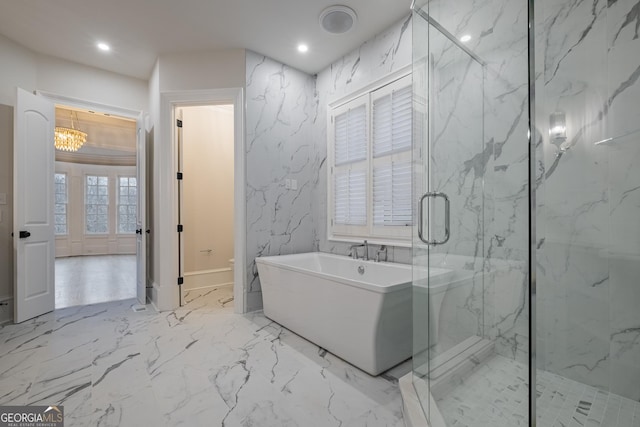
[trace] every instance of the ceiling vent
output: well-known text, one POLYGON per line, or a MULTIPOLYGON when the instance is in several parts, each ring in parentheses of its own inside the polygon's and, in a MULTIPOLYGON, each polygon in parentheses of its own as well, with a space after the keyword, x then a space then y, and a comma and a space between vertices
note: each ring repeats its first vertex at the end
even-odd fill
POLYGON ((329 33, 334 34, 342 34, 347 32, 353 28, 357 21, 357 16, 354 10, 346 6, 340 5, 327 7, 320 15, 319 22, 322 28, 329 33))

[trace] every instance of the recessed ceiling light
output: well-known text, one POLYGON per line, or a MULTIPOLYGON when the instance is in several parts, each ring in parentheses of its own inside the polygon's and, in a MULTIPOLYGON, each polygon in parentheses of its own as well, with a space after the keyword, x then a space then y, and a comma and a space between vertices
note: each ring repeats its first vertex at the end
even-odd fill
POLYGON ((106 52, 110 50, 110 46, 108 44, 101 42, 100 41, 97 45, 98 49, 99 49, 106 52))
POLYGON ((299 52, 304 53, 308 52, 308 45, 304 44, 299 44, 297 48, 299 52))
POLYGON ((354 10, 346 6, 340 5, 334 5, 336 6, 331 6, 322 11, 319 18, 320 26, 326 31, 333 34, 342 34, 347 32, 353 28, 357 21, 357 16, 354 10))
POLYGON ((464 43, 469 41, 473 38, 471 36, 467 34, 468 35, 463 35, 460 39, 460 41, 464 43))

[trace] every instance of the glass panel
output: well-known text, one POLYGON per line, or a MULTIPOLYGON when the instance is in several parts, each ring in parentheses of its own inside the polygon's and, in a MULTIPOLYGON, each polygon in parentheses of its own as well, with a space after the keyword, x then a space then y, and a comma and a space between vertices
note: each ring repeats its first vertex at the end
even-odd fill
POLYGON ((55 212, 54 221, 54 229, 56 235, 63 235, 67 233, 67 226, 66 228, 67 220, 67 191, 66 174, 62 173, 55 173, 55 184, 54 189, 55 193, 54 195, 55 199, 54 214, 55 212))
POLYGON ((90 234, 95 233, 104 233, 108 232, 109 225, 108 214, 109 196, 108 177, 104 176, 86 176, 85 203, 85 212, 86 226, 85 231, 90 234))
POLYGON ((136 195, 137 191, 136 184, 136 178, 132 177, 120 177, 119 183, 120 182, 118 202, 119 206, 118 213, 118 233, 133 233, 136 228, 136 219, 137 199, 136 195))
POLYGON ((640 128, 638 111, 640 106, 640 39, 638 35, 640 5, 637 0, 623 0, 585 4, 561 0, 544 0, 536 18, 546 31, 535 40, 541 47, 537 50, 536 123, 542 136, 537 153, 541 171, 537 193, 537 373, 539 396, 537 402, 538 426, 565 425, 640 426, 640 198, 640 128), (566 404, 560 408, 548 403, 559 393, 565 394, 566 404))
POLYGON ((487 427, 529 425, 529 249, 528 56, 527 1, 499 1, 481 4, 469 1, 426 1, 417 2, 413 20, 414 142, 413 161, 414 209, 413 268, 414 276, 414 339, 413 384, 426 415, 434 425, 487 427))

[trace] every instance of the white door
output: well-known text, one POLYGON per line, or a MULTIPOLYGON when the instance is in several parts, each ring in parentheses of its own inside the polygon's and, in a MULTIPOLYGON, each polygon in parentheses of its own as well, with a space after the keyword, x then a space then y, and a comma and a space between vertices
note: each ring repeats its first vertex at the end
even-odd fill
POLYGON ((14 247, 16 256, 14 274, 14 322, 19 323, 55 309, 54 273, 55 245, 53 216, 54 172, 54 144, 55 106, 45 99, 18 88, 14 118, 14 247))
POLYGON ((143 112, 137 119, 137 191, 138 198, 137 205, 136 231, 137 279, 137 299, 140 304, 146 304, 146 242, 147 238, 146 217, 146 135, 143 112))

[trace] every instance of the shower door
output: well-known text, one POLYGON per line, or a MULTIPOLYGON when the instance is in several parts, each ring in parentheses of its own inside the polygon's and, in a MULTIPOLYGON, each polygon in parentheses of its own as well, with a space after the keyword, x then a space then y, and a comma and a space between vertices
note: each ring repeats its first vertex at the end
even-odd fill
POLYGON ((416 0, 413 9, 414 148, 413 156, 414 196, 413 268, 414 276, 414 332, 413 386, 431 426, 527 426, 530 421, 530 375, 529 222, 529 119, 528 4, 524 1, 495 0, 490 2, 427 0, 416 0))
POLYGON ((414 38, 414 99, 415 123, 414 168, 416 211, 414 241, 414 385, 431 422, 441 414, 446 422, 446 398, 452 381, 461 379, 460 373, 468 369, 469 360, 488 348, 488 341, 484 339, 485 321, 484 317, 485 245, 485 169, 491 149, 484 139, 483 109, 484 63, 429 16, 418 12, 419 18, 414 19, 414 33, 424 32, 424 37, 414 38))

